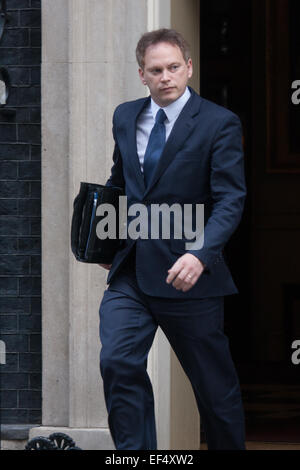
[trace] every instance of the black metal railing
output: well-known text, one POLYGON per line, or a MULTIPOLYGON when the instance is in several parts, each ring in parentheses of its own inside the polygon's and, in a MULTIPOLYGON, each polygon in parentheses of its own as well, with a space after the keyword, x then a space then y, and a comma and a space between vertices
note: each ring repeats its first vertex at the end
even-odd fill
POLYGON ((66 434, 62 433, 53 433, 47 438, 43 436, 39 436, 32 439, 25 445, 25 450, 81 450, 76 444, 72 438, 66 434))

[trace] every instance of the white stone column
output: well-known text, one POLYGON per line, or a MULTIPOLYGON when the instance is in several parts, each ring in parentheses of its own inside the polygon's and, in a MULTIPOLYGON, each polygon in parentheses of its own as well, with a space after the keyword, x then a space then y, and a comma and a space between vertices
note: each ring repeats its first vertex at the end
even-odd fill
MULTIPOLYGON (((109 433, 99 366, 99 354, 100 350, 98 309, 105 285, 106 273, 97 266, 78 263, 70 251, 70 229, 73 200, 79 189, 80 181, 104 183, 109 175, 112 162, 113 141, 111 131, 112 114, 115 106, 121 102, 143 96, 145 90, 138 78, 135 51, 136 44, 141 34, 149 28, 151 11, 156 11, 156 17, 170 23, 170 9, 166 2, 160 12, 151 8, 151 0, 43 0, 42 17, 42 143, 42 288, 43 380, 43 425, 31 430, 30 437, 63 431, 73 437, 79 447, 86 449, 113 449, 113 444, 109 433)), ((199 448, 199 421, 189 386, 163 334, 159 330, 149 357, 149 370, 155 394, 158 441, 159 448, 199 448)))
MULTIPOLYGON (((155 398, 155 407, 158 445, 160 449, 200 449, 200 420, 193 391, 191 386, 181 366, 162 331, 158 329, 149 358, 149 374, 152 380, 155 398)), ((193 61, 193 77, 189 83, 195 90, 199 92, 199 64, 200 60, 199 43, 199 12, 200 0, 148 0, 148 13, 147 26, 149 31, 160 28, 174 28, 183 34, 190 44, 193 61)))

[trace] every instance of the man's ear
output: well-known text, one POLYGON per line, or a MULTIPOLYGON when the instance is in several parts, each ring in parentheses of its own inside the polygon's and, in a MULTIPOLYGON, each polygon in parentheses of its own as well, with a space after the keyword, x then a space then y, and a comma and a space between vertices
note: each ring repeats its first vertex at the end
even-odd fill
POLYGON ((143 84, 146 85, 146 82, 144 77, 144 73, 143 69, 139 68, 138 70, 140 78, 143 84))
POLYGON ((189 58, 187 63, 188 69, 188 77, 191 78, 193 73, 193 66, 191 58, 189 58))

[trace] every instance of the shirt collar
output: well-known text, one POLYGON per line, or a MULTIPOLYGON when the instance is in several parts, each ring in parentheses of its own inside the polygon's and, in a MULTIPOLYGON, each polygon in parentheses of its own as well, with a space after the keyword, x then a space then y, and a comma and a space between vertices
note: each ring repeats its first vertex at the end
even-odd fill
POLYGON ((155 121, 155 117, 159 109, 163 109, 165 112, 167 116, 169 122, 170 122, 176 119, 180 113, 186 103, 190 97, 191 93, 188 88, 189 87, 186 87, 185 92, 176 100, 167 106, 162 108, 159 107, 151 97, 151 110, 153 118, 155 121))

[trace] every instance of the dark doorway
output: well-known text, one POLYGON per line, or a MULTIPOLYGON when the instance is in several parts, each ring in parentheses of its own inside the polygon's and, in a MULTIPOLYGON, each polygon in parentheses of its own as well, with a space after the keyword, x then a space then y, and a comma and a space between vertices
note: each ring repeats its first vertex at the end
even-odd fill
POLYGON ((225 249, 225 256, 239 290, 239 295, 225 297, 225 331, 229 338, 232 354, 240 379, 245 408, 247 440, 262 440, 300 442, 300 365, 292 363, 292 342, 300 339, 300 260, 299 251, 300 217, 300 107, 292 98, 294 82, 300 79, 300 36, 296 21, 300 16, 300 2, 296 0, 205 0, 200 2, 200 95, 230 109, 240 117, 243 124, 246 180, 248 193, 242 222, 225 249))

